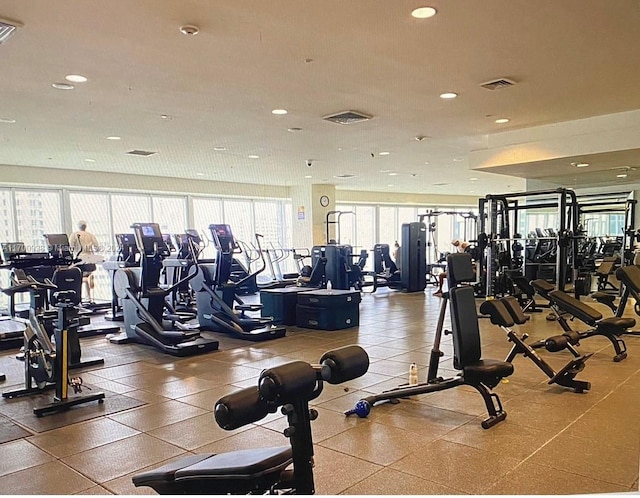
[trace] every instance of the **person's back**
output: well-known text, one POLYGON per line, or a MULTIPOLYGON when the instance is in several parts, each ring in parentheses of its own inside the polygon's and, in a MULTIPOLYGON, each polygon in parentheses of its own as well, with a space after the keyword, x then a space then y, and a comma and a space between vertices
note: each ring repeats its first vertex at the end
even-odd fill
POLYGON ((87 223, 86 221, 80 221, 78 224, 78 231, 74 232, 69 238, 70 248, 74 254, 79 254, 79 258, 83 260, 83 256, 92 255, 98 248, 99 244, 95 236, 91 232, 86 231, 87 223))
POLYGON ((92 273, 96 270, 96 264, 93 262, 88 262, 82 263, 82 261, 87 261, 95 252, 99 250, 99 244, 95 236, 86 230, 87 226, 87 222, 83 220, 78 222, 78 230, 69 237, 70 248, 73 254, 77 256, 81 263, 78 267, 82 270, 83 276, 83 288, 86 284, 86 295, 89 302, 93 302, 92 291, 94 287, 93 277, 92 273))

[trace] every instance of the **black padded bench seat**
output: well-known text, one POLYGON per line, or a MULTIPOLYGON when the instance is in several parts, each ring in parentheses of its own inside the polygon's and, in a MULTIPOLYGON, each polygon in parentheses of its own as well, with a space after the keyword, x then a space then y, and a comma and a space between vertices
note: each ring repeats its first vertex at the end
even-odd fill
POLYGON ((634 318, 624 318, 612 317, 603 319, 602 314, 590 306, 567 294, 561 291, 553 291, 548 294, 552 301, 558 305, 562 310, 567 312, 591 326, 597 326, 602 332, 606 331, 617 334, 622 334, 627 329, 635 326, 636 322, 634 318))
POLYGON ((616 278, 626 286, 632 290, 636 293, 640 292, 640 266, 633 265, 629 265, 617 269, 615 273, 616 278))
POLYGON ((554 285, 547 281, 542 279, 537 279, 530 282, 531 286, 544 298, 549 299, 548 293, 555 290, 555 285, 554 285))
POLYGON ((148 472, 142 473, 133 477, 134 486, 148 486, 163 494, 175 494, 185 489, 185 480, 194 479, 194 484, 199 483, 200 491, 209 494, 215 494, 216 488, 225 493, 232 489, 239 491, 250 492, 253 488, 257 480, 270 480, 276 483, 280 478, 282 471, 292 463, 292 450, 290 446, 242 450, 217 454, 208 454, 190 455, 148 472), (203 485, 202 479, 206 479, 206 489, 202 489, 203 485))

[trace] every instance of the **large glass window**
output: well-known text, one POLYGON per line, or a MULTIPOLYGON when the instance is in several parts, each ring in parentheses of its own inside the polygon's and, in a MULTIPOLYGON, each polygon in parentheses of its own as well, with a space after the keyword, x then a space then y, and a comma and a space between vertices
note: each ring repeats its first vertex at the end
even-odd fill
POLYGON ((24 242, 28 251, 35 252, 46 252, 47 248, 44 242, 43 233, 62 233, 61 197, 59 192, 55 192, 31 190, 15 190, 15 200, 17 217, 16 221, 18 241, 24 242))
MULTIPOLYGON (((208 228, 210 224, 217 224, 224 223, 222 207, 222 202, 220 199, 206 198, 193 198, 193 217, 195 226, 190 228, 194 228, 198 230, 204 238, 204 240, 211 241, 211 234, 208 228)), ((203 258, 215 258, 215 252, 209 242, 202 255, 203 258)))
MULTIPOLYGON (((70 212, 74 231, 76 230, 78 221, 83 220, 87 222, 87 230, 95 235, 101 247, 101 253, 107 260, 117 253, 117 247, 111 230, 110 219, 109 198, 108 194, 89 192, 69 192, 70 212)), ((94 275, 94 286, 92 298, 96 300, 106 301, 111 299, 111 278, 101 265, 97 265, 94 275)))
POLYGON ((171 234, 184 233, 185 228, 191 228, 186 226, 187 220, 186 199, 183 197, 166 197, 152 196, 153 221, 159 224, 162 232, 171 234))
POLYGON ((112 195, 111 199, 112 203, 112 214, 113 234, 124 233, 132 233, 131 224, 138 222, 149 222, 151 218, 150 204, 148 196, 125 195, 112 195))
POLYGON ((396 228, 396 219, 397 207, 381 206, 378 209, 379 214, 378 227, 378 240, 375 242, 382 244, 387 244, 391 247, 393 247, 395 242, 400 240, 399 235, 400 230, 396 228))
POLYGON ((0 240, 13 243, 15 235, 14 229, 13 202, 11 192, 10 190, 0 190, 0 221, 0 240))
POLYGON ((235 238, 248 243, 254 241, 255 230, 253 224, 253 208, 251 200, 232 200, 224 199, 224 209, 225 223, 230 225, 235 238))

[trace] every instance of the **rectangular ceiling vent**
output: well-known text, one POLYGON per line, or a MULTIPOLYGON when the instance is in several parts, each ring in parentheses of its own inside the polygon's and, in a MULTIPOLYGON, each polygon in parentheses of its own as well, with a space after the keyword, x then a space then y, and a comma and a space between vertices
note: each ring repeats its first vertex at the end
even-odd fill
POLYGON ((516 82, 512 80, 505 78, 501 78, 495 80, 480 84, 480 86, 488 90, 494 91, 495 90, 506 88, 513 86, 516 82))
POLYGON ((136 156, 140 156, 147 157, 156 154, 156 152, 140 150, 131 150, 133 151, 128 151, 127 154, 136 156))
POLYGON ((370 120, 373 117, 357 111, 345 111, 335 114, 330 115, 323 117, 323 119, 329 121, 337 123, 343 125, 348 125, 370 120))
POLYGON ((12 35, 14 35, 17 29, 23 27, 21 23, 0 18, 0 45, 4 44, 12 35))

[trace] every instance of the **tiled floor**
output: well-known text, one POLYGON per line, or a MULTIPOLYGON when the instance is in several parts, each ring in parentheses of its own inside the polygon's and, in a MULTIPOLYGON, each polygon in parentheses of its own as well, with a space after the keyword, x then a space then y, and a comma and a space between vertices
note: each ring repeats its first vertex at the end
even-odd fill
MULTIPOLYGON (((371 366, 367 375, 339 386, 328 386, 314 403, 320 415, 314 423, 316 491, 320 494, 563 494, 638 492, 640 440, 640 337, 625 337, 630 357, 621 363, 613 363, 611 345, 600 338, 585 339, 580 351, 595 353, 579 377, 592 383, 591 392, 580 394, 546 384, 546 376, 524 357, 514 359, 515 374, 496 388, 508 413, 506 421, 486 431, 479 424, 486 415, 482 399, 473 388, 461 387, 376 407, 368 418, 345 417, 342 412, 353 407, 359 398, 406 382, 410 362, 417 362, 421 379, 426 373, 441 300, 427 293, 407 294, 383 290, 362 296, 360 327, 330 332, 289 328, 287 337, 262 343, 249 343, 219 335, 220 351, 181 360, 140 345, 111 345, 102 337, 83 339, 84 355, 105 357, 105 365, 82 373, 86 384, 106 393, 106 403, 77 406, 69 413, 37 419, 30 411, 36 399, 0 400, 0 422, 16 424, 30 435, 0 444, 0 494, 154 494, 149 488, 134 488, 130 476, 185 454, 287 444, 281 432, 285 426, 281 414, 270 415, 260 422, 229 433, 217 427, 212 415, 213 404, 222 395, 255 383, 262 368, 297 359, 317 361, 323 351, 349 344, 361 344, 371 356, 371 366)), ((481 318, 484 357, 504 359, 510 346, 503 331, 481 318)), ((4 391, 22 382, 22 364, 13 358, 15 351, 0 353, 0 368, 8 377, 0 388, 4 391)), ((535 340, 557 333, 558 325, 545 319, 547 313, 537 313, 523 329, 535 340)), ((442 376, 453 375, 450 336, 443 340, 442 376)), ((571 358, 567 353, 542 353, 557 370, 571 358)))

